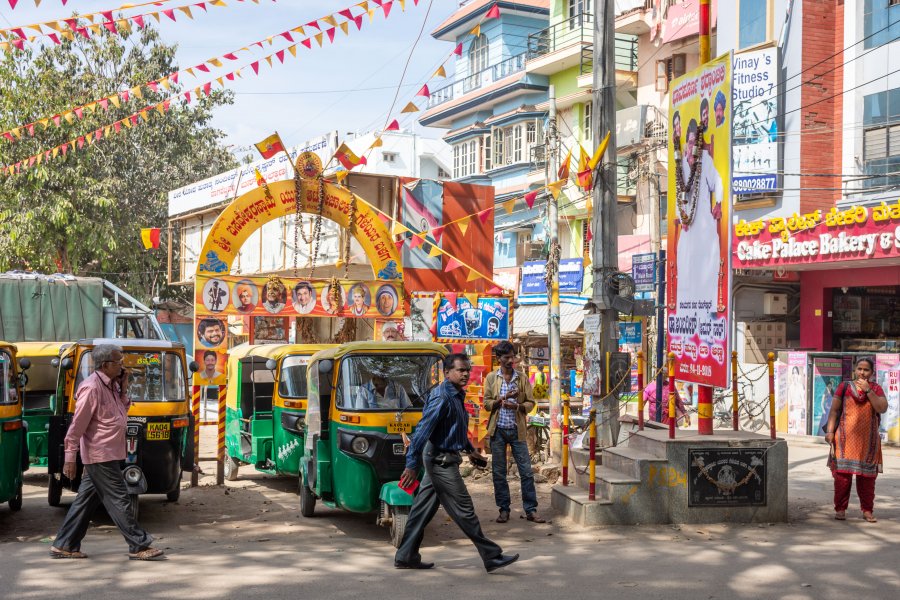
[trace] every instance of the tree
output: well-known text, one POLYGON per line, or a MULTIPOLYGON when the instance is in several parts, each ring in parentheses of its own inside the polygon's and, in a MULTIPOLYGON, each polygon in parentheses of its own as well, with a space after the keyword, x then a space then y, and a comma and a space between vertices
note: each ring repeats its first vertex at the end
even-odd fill
MULTIPOLYGON (((0 173, 0 271, 15 269, 103 276, 144 300, 174 295, 166 285, 166 233, 160 250, 145 251, 140 238, 140 228, 167 226, 167 191, 237 166, 221 143, 223 133, 209 125, 214 107, 233 102, 233 93, 219 89, 188 104, 174 100, 164 116, 152 109, 137 125, 56 158, 23 170, 20 174, 0 173)), ((86 40, 80 36, 57 45, 6 53, 0 62, 0 131, 49 117, 176 72, 175 46, 162 43, 158 31, 149 26, 139 30, 97 34, 86 40)), ((101 128, 182 91, 176 83, 168 90, 142 88, 143 99, 132 97, 118 108, 85 110, 82 119, 60 120, 60 126, 36 124, 33 138, 25 134, 13 144, 0 137, 0 165, 11 164, 101 128)))

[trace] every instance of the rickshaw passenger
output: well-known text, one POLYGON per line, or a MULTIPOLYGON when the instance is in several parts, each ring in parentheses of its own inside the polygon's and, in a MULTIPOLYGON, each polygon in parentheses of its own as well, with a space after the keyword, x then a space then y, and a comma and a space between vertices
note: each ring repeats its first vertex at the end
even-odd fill
POLYGON ((356 407, 364 409, 403 409, 409 407, 411 403, 404 387, 393 380, 389 382, 382 374, 373 374, 371 380, 359 389, 356 407))

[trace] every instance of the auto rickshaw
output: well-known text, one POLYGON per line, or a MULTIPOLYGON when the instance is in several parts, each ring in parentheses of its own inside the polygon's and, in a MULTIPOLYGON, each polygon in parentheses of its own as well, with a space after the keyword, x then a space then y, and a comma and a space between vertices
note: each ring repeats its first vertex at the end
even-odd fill
POLYGON ((306 374, 310 356, 333 345, 276 344, 272 345, 243 345, 230 350, 227 371, 227 380, 225 433, 226 455, 224 467, 225 479, 232 481, 237 478, 239 465, 250 464, 258 471, 275 475, 298 476, 300 459, 304 446, 304 418, 307 406, 306 374))
POLYGON ((123 467, 123 475, 131 500, 132 512, 137 519, 139 494, 165 494, 169 502, 179 499, 182 470, 193 469, 192 417, 189 400, 188 369, 193 373, 200 368, 194 361, 187 366, 183 344, 166 341, 139 339, 81 339, 65 350, 59 362, 61 371, 58 395, 54 414, 50 419, 48 467, 49 482, 48 501, 51 506, 59 506, 63 487, 77 492, 83 468, 79 458, 76 479, 71 481, 62 474, 64 462, 64 439, 74 413, 78 386, 96 369, 92 359, 92 349, 99 344, 114 344, 123 348, 125 368, 130 370, 127 394, 131 400, 126 431, 126 457, 123 467))
POLYGON ((21 390, 21 381, 18 366, 27 367, 29 359, 23 359, 19 366, 16 362, 16 346, 0 340, 0 503, 8 502, 10 509, 14 511, 20 510, 22 506, 23 472, 28 469, 28 461, 22 413, 21 390))
POLYGON ((400 546, 413 497, 397 485, 405 466, 406 450, 402 434, 411 434, 421 418, 422 410, 430 392, 443 378, 442 361, 448 350, 439 344, 411 342, 353 342, 314 354, 307 369, 309 400, 306 415, 305 451, 301 465, 300 507, 302 516, 313 517, 317 498, 327 506, 362 513, 377 512, 377 524, 389 526, 393 545, 400 546))
POLYGON ((59 372, 58 359, 60 355, 72 342, 18 342, 16 346, 19 359, 28 358, 31 366, 23 372, 24 389, 23 402, 23 412, 27 430, 27 441, 29 462, 34 466, 47 467, 49 421, 54 412, 59 372))

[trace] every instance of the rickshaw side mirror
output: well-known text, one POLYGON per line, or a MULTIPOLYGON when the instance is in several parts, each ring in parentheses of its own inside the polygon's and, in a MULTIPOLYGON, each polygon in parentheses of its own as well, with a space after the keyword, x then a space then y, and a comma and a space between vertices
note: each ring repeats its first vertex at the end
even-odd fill
POLYGON ((55 368, 59 368, 60 364, 60 359, 58 358, 52 358, 50 362, 51 366, 55 368))
POLYGON ((271 371, 275 371, 277 367, 277 361, 271 358, 266 361, 265 365, 267 369, 271 371))
POLYGON ((191 373, 195 373, 200 371, 200 367, 198 363, 195 361, 191 361, 188 366, 189 369, 191 373))
POLYGON ((64 358, 60 363, 61 368, 64 370, 70 370, 73 368, 74 364, 71 358, 64 358))
POLYGON ((26 370, 30 368, 31 366, 31 362, 29 358, 25 357, 24 357, 19 360, 19 366, 21 370, 26 370))
POLYGON ((325 359, 318 362, 318 368, 320 375, 326 375, 332 372, 333 368, 333 361, 329 359, 325 359))

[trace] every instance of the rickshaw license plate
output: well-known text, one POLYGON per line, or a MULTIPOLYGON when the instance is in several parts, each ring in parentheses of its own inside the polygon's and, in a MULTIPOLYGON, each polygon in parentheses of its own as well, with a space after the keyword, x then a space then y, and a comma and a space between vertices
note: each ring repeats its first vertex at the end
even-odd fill
POLYGON ((146 439, 149 440, 168 440, 170 437, 170 424, 167 422, 152 422, 147 424, 146 439))
POLYGON ((412 424, 403 422, 389 422, 387 429, 388 433, 410 433, 412 430, 412 424))

